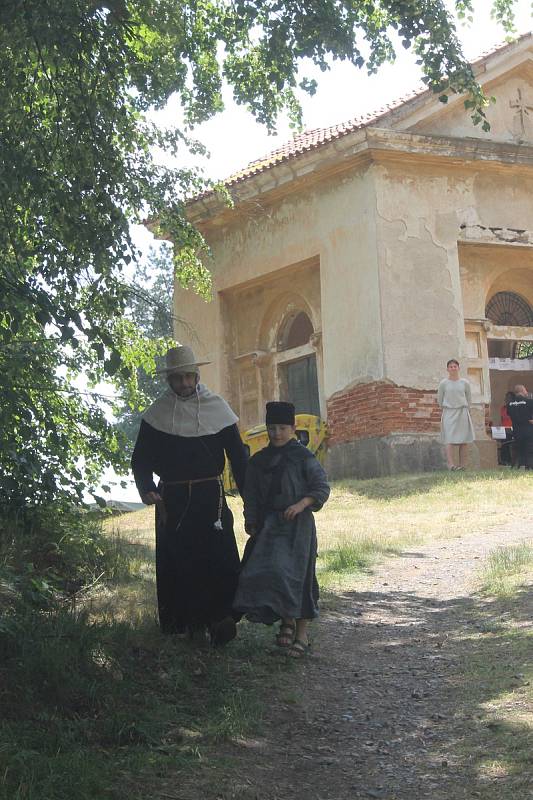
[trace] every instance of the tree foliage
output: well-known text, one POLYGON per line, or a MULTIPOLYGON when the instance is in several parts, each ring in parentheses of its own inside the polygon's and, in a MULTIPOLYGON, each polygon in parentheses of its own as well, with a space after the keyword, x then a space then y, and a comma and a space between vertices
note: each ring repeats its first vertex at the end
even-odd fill
MULTIPOLYGON (((299 86, 312 93, 315 84, 298 73, 299 64, 313 63, 326 71, 332 56, 373 71, 394 55, 392 32, 417 52, 429 87, 439 92, 467 92, 475 122, 483 122, 486 101, 462 55, 454 24, 440 0, 217 0, 0 0, 0 371, 0 503, 43 501, 61 494, 80 496, 84 481, 92 486, 103 463, 120 464, 122 454, 117 432, 106 422, 102 399, 85 393, 75 379, 81 372, 93 386, 106 377, 116 381, 122 392, 135 391, 136 367, 144 364, 149 370, 160 342, 147 342, 125 313, 129 290, 123 274, 138 257, 129 234, 131 223, 153 218, 175 244, 175 269, 182 283, 209 295, 209 275, 203 264, 204 241, 186 220, 186 200, 206 186, 192 170, 162 167, 152 155, 160 149, 177 157, 200 146, 187 139, 187 129, 221 111, 223 81, 231 83, 236 99, 272 130, 280 110, 287 109, 297 125, 300 116, 295 94, 299 86), (174 93, 181 102, 186 129, 158 130, 149 120, 148 111, 163 107, 174 93)), ((495 0, 495 12, 508 27, 513 25, 511 0, 495 0)), ((470 0, 456 0, 456 7, 464 16, 472 12, 470 0)))
MULTIPOLYGON (((165 242, 157 252, 152 248, 146 261, 141 264, 135 276, 135 283, 132 285, 126 313, 135 323, 140 332, 149 340, 163 341, 172 339, 175 330, 182 322, 174 316, 173 308, 174 271, 172 267, 172 258, 171 249, 165 242)), ((139 428, 142 411, 168 387, 165 376, 151 373, 141 366, 136 369, 137 394, 135 403, 118 400, 114 409, 114 413, 118 429, 125 437, 128 456, 133 448, 139 428)))

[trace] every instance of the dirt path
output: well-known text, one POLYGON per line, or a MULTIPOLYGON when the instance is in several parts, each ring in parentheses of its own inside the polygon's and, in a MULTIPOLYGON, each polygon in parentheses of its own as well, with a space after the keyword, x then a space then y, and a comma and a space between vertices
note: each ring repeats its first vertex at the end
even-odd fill
MULTIPOLYGON (((350 800, 357 798, 382 798, 386 800, 458 800, 462 798, 498 798, 503 775, 479 774, 479 763, 488 731, 486 706, 494 696, 494 684, 476 679, 474 688, 469 677, 469 663, 490 663, 493 656, 503 657, 498 635, 502 608, 495 602, 475 596, 475 573, 492 548, 533 539, 533 517, 516 527, 437 542, 388 560, 363 581, 354 594, 344 594, 331 610, 324 612, 317 630, 315 652, 289 676, 280 698, 264 720, 262 739, 229 746, 225 754, 239 767, 222 774, 220 783, 192 796, 226 800, 350 800)), ((511 690, 518 706, 524 675, 510 662, 501 690, 511 690)), ((512 625, 518 629, 531 625, 531 599, 524 596, 512 614, 512 625)), ((515 800, 525 800, 533 795, 523 791, 515 800)))

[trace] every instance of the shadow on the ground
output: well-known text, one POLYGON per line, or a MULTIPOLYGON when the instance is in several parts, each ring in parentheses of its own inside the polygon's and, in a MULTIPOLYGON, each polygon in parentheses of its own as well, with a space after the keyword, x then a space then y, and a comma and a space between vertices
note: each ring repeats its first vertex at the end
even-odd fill
MULTIPOLYGON (((531 732, 524 715, 528 696, 527 673, 531 666, 531 631, 532 599, 525 588, 510 602, 467 597, 446 601, 429 599, 412 592, 328 593, 323 621, 317 632, 316 653, 287 673, 265 709, 264 724, 257 740, 224 744, 218 752, 226 759, 224 770, 210 765, 198 771, 193 784, 182 785, 183 800, 204 796, 208 800, 353 800, 371 797, 386 800, 516 800, 528 797, 532 747, 531 732)), ((264 655, 257 651, 252 655, 253 669, 264 669, 264 655)), ((241 634, 248 636, 250 625, 241 634)))
POLYGON ((404 550, 397 550, 393 555, 399 558, 414 559, 412 558, 425 559, 428 557, 427 554, 419 552, 404 550))
MULTIPOLYGON (((533 611, 533 597, 524 586, 512 600, 503 601, 478 597, 440 601, 405 592, 344 594, 337 609, 329 614, 343 640, 341 652, 354 654, 350 664, 356 675, 358 707, 348 718, 355 723, 356 739, 365 754, 364 782, 372 787, 376 775, 381 775, 373 796, 404 798, 408 796, 442 798, 480 797, 491 800, 526 796, 531 787, 533 731, 526 719, 531 694, 528 681, 531 677, 533 647, 530 624, 533 611), (372 740, 387 739, 388 756, 367 744, 372 740), (381 710, 370 703, 377 689, 380 698, 381 710), (391 777, 383 783, 383 766, 388 763, 391 777), (353 624, 354 605, 359 611, 358 624, 353 624)), ((347 758, 355 756, 352 738, 347 758)))

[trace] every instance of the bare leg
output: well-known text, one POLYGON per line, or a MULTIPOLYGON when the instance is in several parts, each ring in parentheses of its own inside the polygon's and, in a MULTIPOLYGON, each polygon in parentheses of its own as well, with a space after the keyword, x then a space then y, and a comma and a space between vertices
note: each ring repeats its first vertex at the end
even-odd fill
POLYGON ((445 450, 448 469, 451 469, 454 465, 453 455, 453 451, 454 445, 450 444, 446 444, 445 446, 445 450))
POLYGON ((308 646, 309 642, 307 630, 308 624, 308 620, 304 619, 296 619, 296 633, 294 642, 288 651, 288 656, 298 659, 304 657, 308 650, 308 646))
POLYGON ((308 644, 308 635, 307 631, 308 627, 308 619, 297 619, 296 622, 296 634, 295 639, 303 643, 308 644))
POLYGON ((467 453, 468 445, 466 444, 460 444, 459 447, 459 463, 460 467, 464 468, 466 466, 467 462, 467 453))

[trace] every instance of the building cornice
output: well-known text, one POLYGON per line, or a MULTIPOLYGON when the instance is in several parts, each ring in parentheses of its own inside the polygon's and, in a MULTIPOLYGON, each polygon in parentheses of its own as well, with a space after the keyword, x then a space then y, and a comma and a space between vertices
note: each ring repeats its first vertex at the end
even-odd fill
POLYGON ((222 199, 212 193, 188 204, 188 215, 191 222, 200 227, 216 221, 223 224, 241 213, 248 218, 250 211, 258 202, 274 202, 282 197, 298 191, 308 184, 324 180, 338 173, 352 169, 359 163, 369 162, 369 156, 365 130, 361 130, 343 138, 334 140, 316 149, 303 154, 296 159, 282 162, 271 167, 266 171, 251 176, 229 189, 234 207, 228 207, 222 199))
POLYGON ((398 160, 395 153, 403 160, 411 155, 416 158, 418 164, 422 158, 425 162, 446 159, 448 164, 451 160, 462 166, 471 162, 490 162, 505 165, 533 166, 533 145, 510 142, 479 139, 471 137, 456 137, 411 133, 403 131, 393 131, 389 129, 373 128, 368 130, 367 145, 373 156, 371 160, 398 160))
POLYGON ((252 176, 231 189, 233 206, 228 208, 218 196, 212 194, 191 202, 188 208, 189 219, 202 230, 235 222, 241 217, 249 218, 259 204, 261 210, 267 205, 277 202, 287 196, 337 175, 374 163, 401 163, 405 165, 444 164, 468 169, 482 165, 499 169, 533 168, 533 145, 477 139, 472 137, 455 137, 420 134, 375 127, 371 127, 331 142, 294 160, 272 166, 268 171, 252 176))

